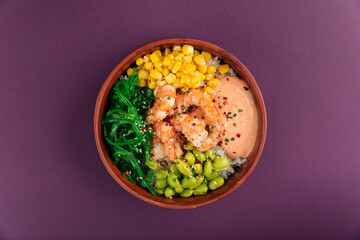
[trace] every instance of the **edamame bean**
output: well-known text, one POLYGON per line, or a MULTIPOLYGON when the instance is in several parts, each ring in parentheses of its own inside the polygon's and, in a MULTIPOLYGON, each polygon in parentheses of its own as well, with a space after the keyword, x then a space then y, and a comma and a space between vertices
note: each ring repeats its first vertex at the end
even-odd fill
POLYGON ((178 193, 182 193, 184 190, 184 188, 180 186, 181 187, 175 188, 175 192, 178 193))
POLYGON ((197 183, 193 186, 188 188, 193 189, 194 189, 204 182, 205 177, 203 176, 205 175, 201 175, 197 180, 197 183))
POLYGON ((195 155, 196 159, 202 162, 205 161, 206 158, 204 153, 201 152, 197 150, 193 150, 193 154, 195 155))
POLYGON ((182 175, 179 171, 176 166, 176 164, 172 164, 169 168, 169 171, 175 174, 179 180, 182 176, 182 175))
POLYGON ((199 175, 203 174, 203 166, 201 164, 197 163, 198 164, 195 164, 193 168, 194 168, 195 173, 199 175))
POLYGON ((164 189, 160 188, 155 188, 155 190, 159 195, 163 195, 164 193, 164 189))
POLYGON ((181 182, 181 186, 184 188, 188 188, 192 187, 196 185, 198 181, 198 179, 193 176, 187 176, 183 178, 181 182))
POLYGON ((168 170, 166 169, 160 169, 155 172, 155 177, 158 179, 166 179, 166 178, 168 175, 168 170))
POLYGON ((205 152, 206 160, 213 160, 217 157, 216 156, 213 150, 209 150, 205 152))
POLYGON ((177 159, 176 162, 177 169, 181 172, 179 173, 181 173, 186 176, 189 176, 191 174, 191 170, 188 164, 181 160, 177 159))
POLYGON ((190 151, 191 149, 192 151, 194 146, 192 142, 188 141, 186 145, 184 145, 184 149, 190 151))
POLYGON ((170 172, 167 178, 167 181, 170 187, 175 188, 173 189, 180 187, 180 183, 178 179, 177 180, 177 176, 174 173, 170 172))
POLYGON ((225 181, 224 178, 220 177, 218 177, 210 181, 209 186, 210 189, 213 190, 214 190, 220 187, 224 184, 225 181))
POLYGON ((209 181, 210 181, 214 179, 218 176, 218 173, 216 171, 212 171, 210 175, 207 177, 205 178, 209 181))
POLYGON ((219 172, 228 170, 230 167, 230 162, 227 158, 223 157, 220 157, 216 158, 213 162, 213 167, 215 171, 219 172))
POLYGON ((205 177, 209 177, 212 171, 213 166, 212 165, 211 161, 207 161, 204 165, 204 173, 205 177))
MULTIPOLYGON (((206 193, 208 190, 208 186, 204 183, 198 186, 198 187, 194 189, 194 195, 202 195, 206 194, 206 193)), ((166 195, 166 191, 165 189, 165 193, 166 195)))
POLYGON ((159 179, 155 181, 155 187, 158 188, 164 188, 169 185, 168 184, 168 183, 166 179, 159 179))
POLYGON ((175 193, 174 189, 168 186, 165 190, 164 194, 166 195, 164 196, 168 198, 172 197, 175 193))
POLYGON ((149 160, 151 161, 147 161, 146 164, 149 168, 153 170, 157 170, 159 167, 159 163, 155 161, 149 160))
POLYGON ((185 189, 184 191, 180 193, 180 196, 186 198, 191 196, 194 192, 194 190, 190 189, 185 189))
POLYGON ((184 158, 185 160, 186 162, 187 160, 188 165, 191 166, 195 164, 195 160, 196 160, 194 155, 192 154, 194 153, 189 152, 187 153, 186 153, 184 158))

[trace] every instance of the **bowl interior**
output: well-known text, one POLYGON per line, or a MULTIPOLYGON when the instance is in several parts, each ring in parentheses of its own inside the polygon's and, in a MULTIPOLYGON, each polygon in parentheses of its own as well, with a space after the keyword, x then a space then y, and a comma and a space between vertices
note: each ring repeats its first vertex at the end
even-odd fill
POLYGON ((200 40, 180 38, 166 39, 150 43, 136 50, 130 54, 119 63, 110 74, 103 85, 99 93, 96 104, 94 118, 94 122, 95 138, 99 153, 105 166, 114 179, 126 190, 135 196, 145 201, 158 206, 175 209, 183 209, 194 208, 206 205, 216 201, 226 196, 232 192, 243 183, 253 170, 259 159, 265 142, 266 130, 266 114, 264 102, 260 91, 253 77, 247 69, 237 58, 223 49, 213 44, 200 40), (105 145, 105 140, 102 132, 101 121, 104 114, 106 104, 109 92, 117 80, 128 67, 133 64, 136 59, 157 50, 184 44, 192 44, 196 49, 206 51, 220 58, 230 65, 238 75, 248 83, 254 96, 259 118, 257 138, 253 149, 248 157, 246 162, 236 169, 235 173, 228 179, 222 187, 203 196, 195 196, 188 198, 175 197, 170 199, 162 196, 154 196, 149 192, 139 186, 132 183, 122 175, 120 171, 113 165, 107 153, 105 145))

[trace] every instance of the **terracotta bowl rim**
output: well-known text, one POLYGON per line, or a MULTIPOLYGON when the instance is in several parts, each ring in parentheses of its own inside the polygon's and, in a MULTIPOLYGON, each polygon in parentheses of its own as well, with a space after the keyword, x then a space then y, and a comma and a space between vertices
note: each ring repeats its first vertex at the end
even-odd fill
POLYGON ((140 47, 133 51, 118 63, 108 76, 100 89, 96 102, 94 114, 94 132, 96 145, 103 164, 115 181, 128 192, 134 196, 149 203, 160 207, 172 209, 188 209, 200 207, 213 203, 227 196, 240 186, 251 174, 258 162, 262 153, 266 139, 267 127, 267 117, 265 105, 261 92, 254 78, 250 72, 240 60, 239 60, 233 55, 222 48, 214 44, 201 40, 189 38, 168 38, 151 42, 140 47), (160 202, 148 198, 140 194, 126 185, 128 184, 133 184, 124 177, 124 179, 128 181, 128 183, 123 182, 110 167, 111 162, 108 158, 107 153, 102 150, 102 146, 104 149, 104 141, 101 134, 102 130, 101 125, 100 107, 102 102, 107 100, 108 94, 105 94, 106 89, 111 82, 115 75, 117 75, 121 68, 137 55, 149 48, 169 44, 174 45, 178 44, 180 45, 185 43, 197 45, 202 45, 212 49, 218 49, 230 59, 234 65, 239 65, 242 70, 248 77, 250 82, 252 82, 252 91, 257 93, 259 102, 257 107, 261 113, 262 123, 262 134, 258 150, 254 160, 248 170, 240 180, 236 182, 225 192, 211 199, 198 203, 183 205, 178 205, 160 202))

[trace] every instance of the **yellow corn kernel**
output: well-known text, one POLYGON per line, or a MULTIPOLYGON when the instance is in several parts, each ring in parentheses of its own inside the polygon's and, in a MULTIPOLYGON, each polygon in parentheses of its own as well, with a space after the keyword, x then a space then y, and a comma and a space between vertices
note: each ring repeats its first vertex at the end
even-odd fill
POLYGON ((191 63, 192 61, 192 57, 190 56, 184 56, 183 58, 183 62, 186 63, 191 63))
POLYGON ((207 63, 210 59, 212 58, 210 57, 212 57, 210 53, 203 51, 202 51, 201 55, 203 55, 207 63))
POLYGON ((175 49, 172 53, 174 57, 178 55, 179 53, 180 52, 176 50, 175 49))
POLYGON ((203 65, 205 66, 197 66, 198 71, 203 74, 205 74, 207 70, 207 65, 203 65))
POLYGON ((152 53, 155 54, 159 57, 163 56, 162 55, 160 50, 157 50, 152 53))
POLYGON ((179 60, 182 61, 182 60, 185 55, 182 53, 180 53, 176 55, 175 60, 179 60))
POLYGON ((194 88, 198 88, 200 86, 201 82, 198 78, 197 80, 191 82, 191 87, 194 88))
POLYGON ((212 74, 216 72, 216 67, 211 65, 209 66, 208 67, 207 72, 208 74, 212 74))
POLYGON ((158 69, 158 68, 162 68, 163 64, 161 61, 158 61, 154 63, 154 67, 158 69))
POLYGON ((145 87, 146 85, 147 84, 145 79, 140 79, 137 83, 137 85, 141 87, 145 87))
POLYGON ((179 70, 181 66, 181 61, 176 61, 172 69, 171 70, 172 73, 177 73, 178 69, 179 70))
POLYGON ((164 58, 163 63, 164 66, 169 66, 171 61, 171 57, 169 57, 174 55, 168 54, 170 55, 166 55, 164 58))
POLYGON ((205 75, 197 71, 193 72, 196 74, 197 74, 200 80, 200 81, 204 81, 205 79, 205 75))
POLYGON ((168 68, 164 67, 166 68, 163 68, 162 73, 164 76, 164 77, 168 76, 170 72, 168 68))
POLYGON ((212 74, 205 74, 205 80, 209 81, 210 80, 214 78, 214 75, 212 74))
POLYGON ((167 83, 163 80, 159 80, 155 83, 159 86, 163 86, 167 83))
POLYGON ((167 55, 171 53, 171 50, 168 48, 167 47, 164 51, 164 55, 167 55))
POLYGON ((188 63, 184 65, 183 70, 182 70, 184 74, 190 74, 190 73, 195 71, 196 70, 196 66, 194 64, 188 63))
POLYGON ((190 45, 184 45, 182 48, 182 52, 186 55, 191 55, 194 51, 194 47, 190 45))
POLYGON ((142 79, 147 79, 149 77, 149 73, 146 71, 142 69, 138 72, 138 75, 141 80, 142 79))
POLYGON ((158 55, 154 53, 153 52, 150 56, 151 61, 154 63, 158 61, 160 61, 160 59, 158 55))
POLYGON ((230 69, 228 64, 223 64, 225 65, 221 65, 220 64, 219 69, 220 74, 224 74, 228 72, 230 69))
POLYGON ((128 68, 127 71, 127 75, 130 77, 133 71, 133 69, 132 68, 128 68))
POLYGON ((156 85, 156 83, 157 83, 155 79, 150 79, 148 82, 148 86, 150 89, 154 89, 156 85))
POLYGON ((206 63, 204 56, 200 55, 196 55, 195 57, 194 55, 194 62, 198 64, 199 66, 203 66, 207 64, 206 63))
POLYGON ((191 72, 190 74, 191 82, 193 83, 194 82, 201 81, 200 78, 200 76, 194 72, 191 72))
POLYGON ((150 73, 150 77, 154 79, 159 80, 162 78, 162 73, 158 72, 160 71, 155 70, 151 70, 150 73))
POLYGON ((168 68, 171 70, 173 67, 175 63, 175 60, 171 60, 168 68))
POLYGON ((179 72, 178 72, 174 75, 177 75, 175 76, 181 78, 183 75, 183 73, 179 72))
POLYGON ((188 75, 183 75, 181 78, 181 82, 184 84, 188 85, 190 82, 190 76, 188 75))
POLYGON ((219 80, 217 78, 213 78, 215 79, 210 79, 212 80, 208 81, 207 85, 210 87, 214 87, 218 85, 219 84, 219 80))
POLYGON ((194 51, 194 56, 199 55, 201 53, 197 50, 194 51))
POLYGON ((140 64, 141 66, 144 62, 143 58, 138 58, 136 61, 136 65, 140 66, 140 64))
POLYGON ((181 79, 177 78, 179 79, 176 79, 172 85, 176 88, 180 88, 184 85, 181 83, 181 79))
POLYGON ((165 78, 165 81, 169 84, 171 84, 175 82, 176 78, 176 76, 172 73, 168 74, 165 78))
POLYGON ((211 95, 215 93, 215 91, 210 87, 206 86, 205 88, 205 92, 211 95))
POLYGON ((153 64, 152 62, 147 62, 144 64, 144 67, 146 70, 150 70, 152 68, 153 64))
POLYGON ((180 68, 179 68, 178 72, 182 72, 185 64, 183 63, 182 63, 180 68))
POLYGON ((173 49, 173 51, 181 51, 181 46, 174 46, 173 49))
POLYGON ((150 60, 150 54, 148 54, 143 57, 144 63, 151 61, 150 60))

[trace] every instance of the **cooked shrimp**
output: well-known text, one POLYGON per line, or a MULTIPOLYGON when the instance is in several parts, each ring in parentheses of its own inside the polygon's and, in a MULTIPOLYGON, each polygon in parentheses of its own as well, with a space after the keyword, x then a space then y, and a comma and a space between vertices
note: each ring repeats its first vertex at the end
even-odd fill
POLYGON ((165 150, 165 146, 157 136, 154 136, 154 137, 151 142, 151 152, 153 160, 155 160, 155 161, 163 159, 166 155, 165 150))
POLYGON ((202 125, 206 126, 208 124, 206 124, 203 112, 200 108, 196 108, 192 110, 189 114, 191 116, 197 119, 201 122, 202 125))
POLYGON ((172 126, 168 123, 161 121, 152 125, 155 135, 155 136, 159 138, 164 145, 165 151, 168 157, 171 161, 175 161, 175 158, 179 157, 182 155, 182 151, 179 143, 178 145, 177 142, 178 136, 176 135, 174 130, 172 126))
POLYGON ((146 121, 152 124, 163 120, 169 113, 172 109, 175 103, 176 93, 176 89, 172 85, 168 84, 165 85, 159 88, 159 86, 155 87, 154 92, 155 97, 157 98, 152 108, 148 110, 147 114, 146 121))
POLYGON ((201 145, 199 148, 200 151, 204 151, 208 150, 217 145, 217 143, 221 140, 221 136, 222 130, 218 121, 220 117, 212 100, 210 96, 206 93, 200 90, 196 89, 190 89, 188 93, 184 94, 176 94, 176 103, 174 109, 178 112, 184 112, 187 108, 191 106, 195 106, 199 107, 202 111, 205 122, 208 126, 211 133, 207 137, 204 141, 201 141, 201 145))
POLYGON ((192 142, 195 147, 200 147, 202 142, 207 138, 208 134, 208 133, 205 128, 205 126, 201 124, 200 120, 191 116, 187 114, 181 114, 172 119, 172 121, 173 125, 176 130, 182 132, 188 140, 192 142))
POLYGON ((205 140, 206 141, 201 142, 201 146, 197 149, 202 152, 203 152, 208 150, 216 146, 221 139, 223 137, 221 136, 222 130, 219 123, 216 123, 216 124, 210 127, 210 132, 211 132, 205 140))
POLYGON ((213 125, 217 123, 219 118, 219 113, 218 113, 214 104, 211 97, 205 92, 198 89, 191 89, 190 88, 189 93, 182 94, 178 93, 176 96, 176 103, 174 107, 175 107, 176 111, 181 113, 183 112, 189 107, 194 105, 200 108, 203 112, 205 120, 209 125, 213 125))

